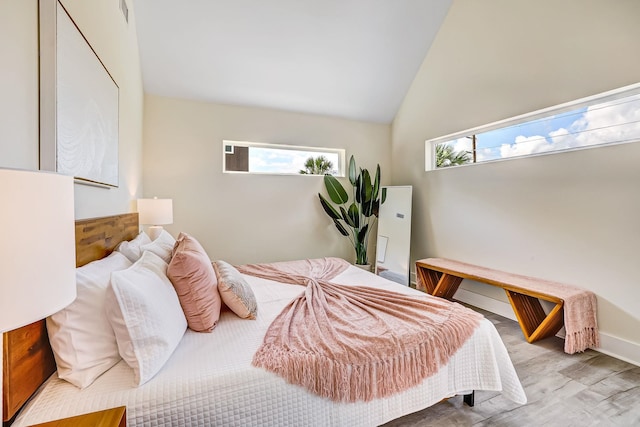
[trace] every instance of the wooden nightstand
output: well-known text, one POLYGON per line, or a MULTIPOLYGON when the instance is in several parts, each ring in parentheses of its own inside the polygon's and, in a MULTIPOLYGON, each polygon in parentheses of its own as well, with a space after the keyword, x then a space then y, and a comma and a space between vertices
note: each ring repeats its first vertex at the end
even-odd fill
POLYGON ((33 427, 126 427, 126 407, 123 406, 115 408, 109 409, 76 416, 43 423, 32 426, 33 427))

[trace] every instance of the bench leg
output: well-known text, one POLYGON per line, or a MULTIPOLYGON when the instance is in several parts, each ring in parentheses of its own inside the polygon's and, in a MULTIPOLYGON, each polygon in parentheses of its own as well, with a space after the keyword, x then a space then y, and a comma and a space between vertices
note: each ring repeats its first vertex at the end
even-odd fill
POLYGON ((417 289, 425 292, 432 295, 442 275, 443 274, 433 270, 429 270, 425 268, 416 268, 417 276, 417 289))
POLYGON ((506 289, 507 295, 526 339, 530 343, 556 334, 563 325, 563 313, 562 309, 563 303, 557 303, 548 315, 545 313, 538 299, 534 297, 513 292, 506 289))
POLYGON ((469 407, 473 407, 474 405, 474 403, 475 391, 473 391, 469 394, 463 395, 463 402, 469 406, 469 407))
POLYGON ((459 286, 463 279, 460 277, 453 276, 448 274, 442 274, 442 276, 432 294, 432 295, 451 300, 456 292, 459 286))
POLYGON ((463 279, 449 274, 443 273, 425 268, 419 267, 416 269, 417 279, 417 289, 425 292, 431 295, 451 300, 456 292, 463 279))

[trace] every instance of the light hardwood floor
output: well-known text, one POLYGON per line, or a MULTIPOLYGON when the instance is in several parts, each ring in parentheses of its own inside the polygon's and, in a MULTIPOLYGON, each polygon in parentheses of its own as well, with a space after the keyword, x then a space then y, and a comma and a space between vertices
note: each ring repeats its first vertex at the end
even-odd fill
POLYGON ((569 355, 563 352, 564 341, 556 336, 531 344, 526 342, 517 323, 509 319, 477 309, 494 323, 508 350, 528 398, 527 405, 517 405, 495 392, 476 391, 474 408, 462 404, 462 397, 456 397, 421 411, 390 422, 385 427, 468 426, 614 426, 640 426, 640 367, 619 360, 591 350, 579 354, 569 355))

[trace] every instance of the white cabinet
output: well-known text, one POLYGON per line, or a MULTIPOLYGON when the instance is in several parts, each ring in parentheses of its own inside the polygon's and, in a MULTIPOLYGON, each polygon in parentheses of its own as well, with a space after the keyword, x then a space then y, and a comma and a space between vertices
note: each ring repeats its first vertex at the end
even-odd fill
POLYGON ((411 226, 412 186, 386 186, 381 188, 386 195, 379 208, 375 273, 388 279, 409 286, 409 274, 411 226))

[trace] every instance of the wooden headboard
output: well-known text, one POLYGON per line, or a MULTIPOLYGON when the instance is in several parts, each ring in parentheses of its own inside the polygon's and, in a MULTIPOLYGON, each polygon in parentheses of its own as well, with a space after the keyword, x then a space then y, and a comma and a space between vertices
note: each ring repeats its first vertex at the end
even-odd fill
MULTIPOLYGON (((45 321, 42 320, 18 329, 5 333, 3 337, 4 344, 3 385, 3 407, 4 421, 10 420, 38 388, 57 369, 47 334, 45 321)), ((75 231, 76 247, 76 266, 80 266, 109 255, 121 241, 133 239, 139 233, 138 213, 132 213, 98 218, 80 220, 76 221, 75 231)))

